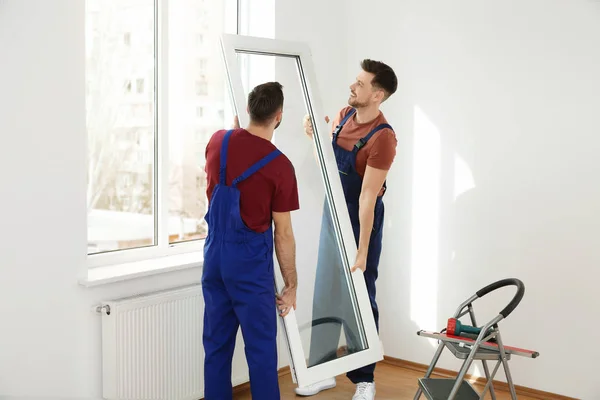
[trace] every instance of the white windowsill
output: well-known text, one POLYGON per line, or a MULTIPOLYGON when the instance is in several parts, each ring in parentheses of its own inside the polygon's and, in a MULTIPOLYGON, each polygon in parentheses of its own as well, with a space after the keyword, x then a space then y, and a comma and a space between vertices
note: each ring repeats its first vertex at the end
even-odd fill
POLYGON ((87 271, 87 276, 82 277, 79 281, 82 286, 91 287, 143 277, 187 269, 194 268, 201 268, 203 264, 203 251, 190 252, 166 256, 140 261, 90 268, 87 271))

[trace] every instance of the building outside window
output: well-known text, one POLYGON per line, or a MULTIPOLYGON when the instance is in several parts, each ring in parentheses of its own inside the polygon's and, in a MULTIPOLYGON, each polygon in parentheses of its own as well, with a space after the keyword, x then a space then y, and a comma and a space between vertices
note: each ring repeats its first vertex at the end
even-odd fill
POLYGON ((143 259, 168 254, 180 244, 202 242, 207 232, 204 217, 207 205, 203 153, 211 133, 230 126, 233 115, 218 40, 222 32, 235 33, 244 19, 237 7, 246 1, 228 0, 202 1, 164 0, 86 0, 86 114, 88 145, 87 187, 88 253, 90 261, 96 256, 110 257, 116 264, 121 254, 136 254, 129 259, 143 259), (160 30, 163 25, 169 27, 166 32, 160 30), (158 45, 157 38, 163 39, 162 46, 158 45), (159 18, 164 18, 167 24, 161 24, 159 18), (204 23, 197 24, 200 16, 204 23))

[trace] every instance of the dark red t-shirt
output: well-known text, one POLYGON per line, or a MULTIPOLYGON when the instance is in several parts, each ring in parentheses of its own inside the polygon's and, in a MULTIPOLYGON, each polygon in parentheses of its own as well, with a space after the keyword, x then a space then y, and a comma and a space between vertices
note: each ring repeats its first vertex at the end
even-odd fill
MULTIPOLYGON (((242 219, 249 228, 258 232, 264 232, 272 225, 272 212, 287 212, 299 209, 299 202, 296 176, 292 163, 285 155, 281 154, 257 172, 237 185, 240 192, 240 211, 242 219)), ((236 129, 230 137, 227 157, 226 184, 231 185, 232 181, 239 176, 251 166, 277 148, 269 141, 254 135, 243 129, 236 129)), ((215 186, 219 183, 220 155, 223 139, 227 130, 221 130, 214 133, 207 145, 205 154, 206 160, 205 169, 207 176, 207 196, 209 203, 215 186)))

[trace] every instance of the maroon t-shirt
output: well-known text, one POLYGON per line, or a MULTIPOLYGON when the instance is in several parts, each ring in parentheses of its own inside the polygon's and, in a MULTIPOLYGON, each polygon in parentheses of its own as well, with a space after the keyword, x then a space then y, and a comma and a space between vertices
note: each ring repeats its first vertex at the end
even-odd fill
MULTIPOLYGON (((285 155, 281 154, 257 172, 237 185, 240 192, 240 211, 242 219, 249 228, 257 232, 264 232, 272 225, 272 212, 287 212, 299 209, 299 202, 296 176, 292 163, 285 155)), ((229 141, 226 170, 226 184, 231 185, 232 181, 239 176, 251 166, 277 148, 270 141, 251 134, 244 129, 236 129, 232 134, 229 141)), ((210 201, 215 186, 219 183, 220 155, 223 139, 227 130, 221 130, 214 133, 207 145, 205 154, 206 160, 205 169, 207 176, 207 197, 210 201)))

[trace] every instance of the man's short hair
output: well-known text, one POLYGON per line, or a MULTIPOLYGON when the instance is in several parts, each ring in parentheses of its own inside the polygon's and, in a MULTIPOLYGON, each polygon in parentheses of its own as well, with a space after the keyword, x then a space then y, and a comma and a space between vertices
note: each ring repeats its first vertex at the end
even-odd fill
POLYGON ((372 80, 372 85, 378 89, 382 89, 385 93, 384 100, 390 97, 397 89, 398 83, 397 78, 392 68, 382 62, 369 59, 364 59, 361 63, 361 67, 365 72, 372 73, 374 76, 372 80))
POLYGON ((257 86, 251 91, 248 97, 248 109, 251 121, 254 123, 261 125, 267 125, 275 116, 275 114, 283 108, 284 97, 282 89, 282 85, 278 82, 268 82, 257 86))

